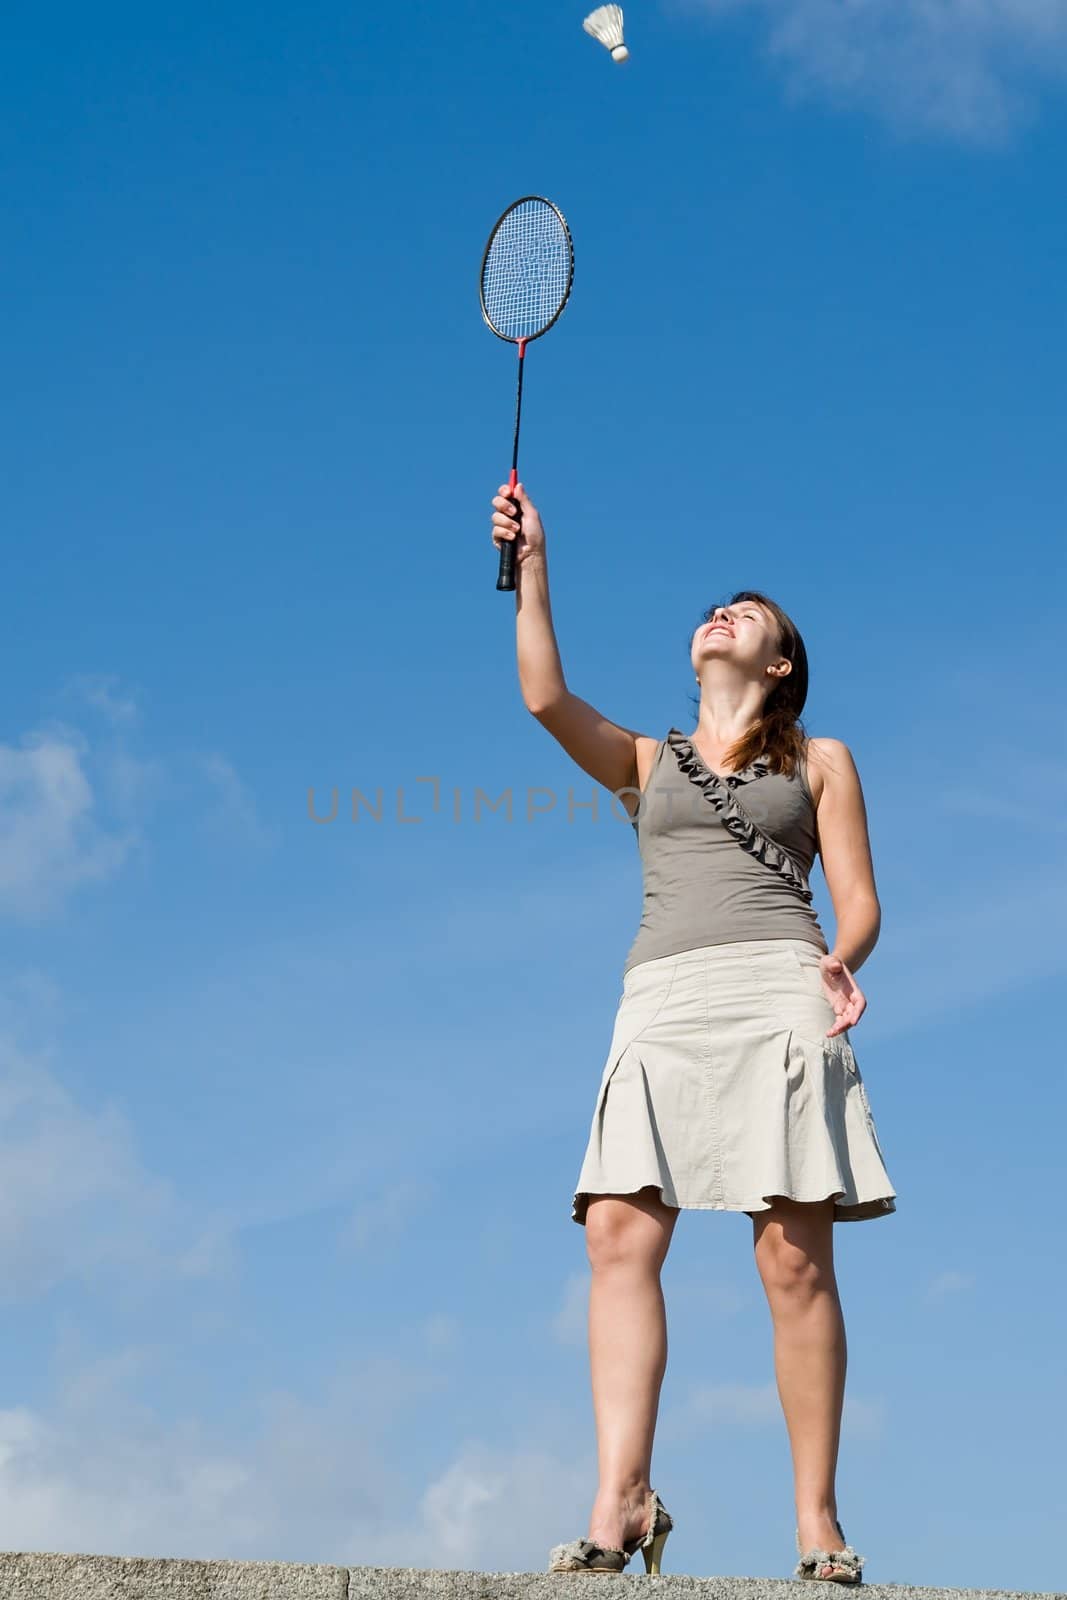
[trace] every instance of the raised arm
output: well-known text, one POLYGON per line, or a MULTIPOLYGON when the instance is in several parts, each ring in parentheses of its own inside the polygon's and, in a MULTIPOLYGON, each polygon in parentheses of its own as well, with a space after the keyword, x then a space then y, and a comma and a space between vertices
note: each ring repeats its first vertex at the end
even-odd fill
POLYGON ((611 721, 567 688, 551 615, 544 530, 538 511, 520 483, 511 497, 505 485, 493 500, 493 540, 498 550, 502 541, 517 539, 516 562, 516 640, 520 687, 526 707, 582 769, 612 792, 637 786, 637 741, 646 738, 611 721), (512 517, 512 498, 519 503, 520 518, 512 517))

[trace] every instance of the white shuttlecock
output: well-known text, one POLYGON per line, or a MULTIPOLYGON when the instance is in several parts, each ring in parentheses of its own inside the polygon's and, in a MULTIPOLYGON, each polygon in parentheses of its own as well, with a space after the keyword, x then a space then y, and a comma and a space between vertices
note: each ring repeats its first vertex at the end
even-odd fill
POLYGON ((623 40, 623 10, 618 4, 608 4, 601 6, 584 19, 583 26, 585 31, 604 45, 610 52, 614 61, 620 63, 628 58, 629 52, 623 40))

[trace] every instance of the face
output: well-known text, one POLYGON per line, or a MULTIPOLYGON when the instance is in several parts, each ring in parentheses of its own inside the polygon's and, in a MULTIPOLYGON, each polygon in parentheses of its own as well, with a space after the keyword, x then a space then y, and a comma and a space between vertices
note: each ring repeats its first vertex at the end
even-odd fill
POLYGON ((702 665, 713 659, 727 659, 766 683, 769 691, 791 670, 791 665, 779 648, 777 620, 765 607, 754 601, 742 601, 732 605, 715 607, 708 622, 696 629, 692 643, 691 658, 695 674, 699 677, 702 665), (773 674, 766 669, 773 666, 779 669, 773 674))

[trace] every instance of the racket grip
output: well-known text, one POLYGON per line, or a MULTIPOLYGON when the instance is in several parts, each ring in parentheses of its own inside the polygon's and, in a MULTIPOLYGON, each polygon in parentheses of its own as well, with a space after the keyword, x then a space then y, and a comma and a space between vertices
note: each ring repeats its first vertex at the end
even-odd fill
MULTIPOLYGON (((514 591, 516 586, 515 576, 516 560, 516 539, 503 541, 500 546, 498 575, 496 587, 498 591, 514 591)), ((513 468, 509 480, 509 491, 514 491, 517 484, 517 470, 513 468)), ((521 509, 517 501, 513 499, 514 517, 521 522, 521 509)))

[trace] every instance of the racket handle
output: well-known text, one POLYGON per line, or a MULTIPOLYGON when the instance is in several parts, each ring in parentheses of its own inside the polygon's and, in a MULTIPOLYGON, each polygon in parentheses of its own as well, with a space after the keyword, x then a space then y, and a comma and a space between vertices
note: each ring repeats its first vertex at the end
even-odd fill
MULTIPOLYGON (((515 539, 503 541, 500 546, 498 575, 496 587, 498 591, 514 591, 516 586, 515 576, 517 535, 515 539)), ((509 479, 509 491, 513 492, 517 484, 517 470, 513 467, 509 479)), ((513 516, 521 522, 521 509, 517 501, 513 499, 513 516)))

